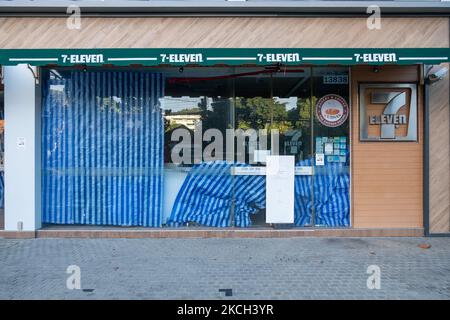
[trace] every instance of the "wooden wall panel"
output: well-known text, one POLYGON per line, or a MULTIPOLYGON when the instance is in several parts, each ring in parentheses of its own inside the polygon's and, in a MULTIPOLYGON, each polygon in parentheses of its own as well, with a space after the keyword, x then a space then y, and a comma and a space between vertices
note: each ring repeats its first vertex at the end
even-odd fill
POLYGON ((81 18, 81 30, 69 30, 66 26, 66 18, 20 18, 6 17, 0 19, 0 48, 132 48, 213 47, 233 48, 252 47, 295 47, 299 48, 312 47, 342 48, 350 47, 444 47, 448 45, 448 18, 382 18, 382 28, 378 30, 367 30, 365 18, 354 18, 244 17, 171 17, 121 18, 97 18, 91 17, 81 18))
POLYGON ((419 78, 419 67, 415 66, 401 67, 397 66, 381 67, 378 73, 373 72, 373 68, 365 66, 352 68, 352 203, 352 219, 354 228, 423 228, 423 136, 422 132, 423 126, 423 113, 422 92, 419 88, 418 98, 419 142, 359 142, 359 111, 358 82, 417 82, 419 78))
POLYGON ((450 232, 450 100, 450 80, 448 75, 446 78, 430 86, 429 98, 430 108, 430 128, 429 132, 430 148, 430 171, 429 175, 430 201, 429 211, 430 221, 430 233, 446 233, 450 232))

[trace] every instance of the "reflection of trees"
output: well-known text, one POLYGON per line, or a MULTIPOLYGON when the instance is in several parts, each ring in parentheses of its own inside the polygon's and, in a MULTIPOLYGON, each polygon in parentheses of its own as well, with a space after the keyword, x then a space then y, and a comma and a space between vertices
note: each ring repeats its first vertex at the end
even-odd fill
MULTIPOLYGON (((286 103, 277 101, 278 99, 258 97, 247 98, 237 97, 235 100, 235 129, 241 129, 245 130, 252 129, 265 129, 269 131, 276 128, 280 133, 279 142, 282 149, 286 143, 290 144, 291 139, 296 136, 292 131, 301 131, 301 147, 294 153, 301 158, 305 155, 309 154, 310 146, 310 134, 312 105, 314 105, 317 99, 313 97, 312 101, 308 98, 298 98, 297 104, 293 109, 287 110, 286 103)), ((206 99, 202 99, 198 106, 201 110, 203 127, 203 131, 212 128, 218 129, 223 132, 228 128, 233 128, 230 121, 231 103, 230 98, 211 98, 212 102, 209 108, 206 99)), ((267 146, 270 148, 271 142, 269 139, 267 146)))
POLYGON ((166 133, 170 133, 177 128, 184 128, 186 127, 175 122, 171 123, 170 121, 165 118, 164 119, 164 129, 166 133))
MULTIPOLYGON (((275 98, 252 97, 248 98, 238 97, 234 100, 235 108, 235 129, 241 129, 245 130, 252 129, 265 129, 269 131, 276 128, 279 132, 279 145, 286 154, 294 154, 299 159, 303 159, 312 155, 311 134, 311 125, 314 125, 314 136, 346 136, 348 131, 348 123, 336 128, 330 128, 322 125, 315 116, 315 105, 318 99, 314 97, 298 97, 294 108, 287 110, 287 103, 279 101, 275 98), (301 131, 300 140, 293 141, 299 137, 294 133, 301 131), (291 148, 291 146, 298 146, 298 148, 291 148)), ((203 133, 209 129, 217 129, 223 133, 223 145, 225 145, 226 129, 233 128, 232 117, 232 97, 202 97, 197 107, 181 109, 175 112, 169 109, 165 111, 165 115, 201 115, 203 133)), ((166 160, 174 143, 169 139, 173 130, 182 126, 165 119, 166 145, 166 160)), ((210 142, 202 141, 203 148, 210 142)), ((190 129, 191 137, 193 144, 193 133, 190 129)), ((267 147, 271 148, 269 139, 267 147)))
POLYGON ((251 128, 256 129, 278 129, 280 133, 284 133, 288 130, 302 130, 309 129, 313 107, 318 99, 314 97, 311 99, 298 97, 297 103, 296 107, 286 111, 286 104, 278 102, 275 99, 256 97, 254 98, 236 98, 236 114, 237 128, 247 129, 251 128))
MULTIPOLYGON (((290 129, 301 129, 310 127, 312 107, 316 102, 317 98, 313 96, 312 101, 308 98, 298 98, 297 104, 295 108, 287 110, 286 103, 279 102, 275 99, 259 97, 246 98, 238 97, 235 101, 235 109, 236 129, 268 129, 277 129, 282 133, 290 129)), ((231 102, 230 98, 211 97, 213 98, 202 97, 197 107, 183 109, 175 112, 169 109, 165 111, 165 115, 201 115, 203 130, 211 128, 218 129, 224 133, 226 129, 233 128, 231 121, 231 102), (208 98, 213 102, 208 105, 208 98)), ((171 129, 167 122, 166 124, 166 131, 171 129)))
MULTIPOLYGON (((296 160, 304 159, 312 155, 311 133, 315 136, 348 136, 348 122, 336 128, 325 127, 316 119, 314 107, 318 100, 317 96, 307 97, 297 97, 297 103, 293 108, 288 110, 286 102, 281 102, 276 98, 252 97, 248 98, 238 97, 234 100, 234 113, 235 124, 232 123, 232 113, 233 97, 211 97, 203 96, 196 107, 182 109, 175 112, 169 109, 165 110, 165 115, 200 115, 202 123, 202 133, 209 129, 217 129, 223 133, 223 143, 225 147, 226 129, 262 129, 271 130, 276 128, 279 132, 279 144, 281 151, 290 154, 296 155, 296 160), (310 126, 313 125, 314 131, 310 126)), ((181 126, 165 119, 166 145, 166 160, 174 143, 169 140, 173 130, 181 126)), ((203 148, 211 142, 202 141, 203 148)), ((193 144, 193 131, 189 129, 191 137, 193 144)), ((270 138, 267 147, 271 148, 270 138)))
POLYGON ((281 132, 283 132, 290 126, 287 122, 287 112, 285 103, 278 102, 273 99, 258 97, 254 97, 252 98, 236 98, 235 108, 236 110, 236 127, 242 129, 265 129, 269 130, 273 129, 277 129, 281 132))
POLYGON ((297 104, 296 108, 294 108, 288 111, 287 117, 293 128, 310 128, 310 122, 313 108, 311 107, 315 105, 317 98, 313 96, 312 101, 308 98, 298 98, 297 104))
POLYGON ((171 115, 194 115, 201 114, 202 111, 200 107, 195 107, 193 108, 185 108, 178 111, 173 112, 173 111, 169 109, 171 115))
POLYGON ((206 97, 203 97, 199 104, 200 114, 201 114, 203 130, 211 128, 217 129, 224 133, 225 129, 232 128, 230 124, 230 120, 229 116, 231 112, 231 104, 229 98, 212 98, 211 107, 212 108, 208 109, 208 102, 206 97))

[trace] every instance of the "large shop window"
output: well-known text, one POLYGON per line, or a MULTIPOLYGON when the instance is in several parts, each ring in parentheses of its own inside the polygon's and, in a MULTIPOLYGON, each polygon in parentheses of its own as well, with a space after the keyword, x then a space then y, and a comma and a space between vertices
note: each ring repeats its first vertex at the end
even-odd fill
POLYGON ((165 114, 166 128, 165 140, 176 145, 166 145, 165 195, 170 195, 166 202, 163 220, 169 225, 200 225, 214 227, 232 226, 239 227, 266 226, 265 211, 267 197, 264 171, 247 169, 260 169, 265 167, 264 154, 295 156, 296 169, 294 203, 294 226, 312 226, 343 227, 350 225, 350 203, 349 199, 350 179, 349 132, 348 117, 349 111, 348 68, 320 68, 287 68, 283 70, 242 68, 191 69, 179 74, 169 73, 162 105, 165 114), (207 132, 212 129, 221 133, 214 141, 218 151, 211 157, 211 138, 207 132), (183 164, 176 164, 173 158, 181 149, 189 154, 183 164), (236 134, 231 145, 225 137, 230 129, 236 134), (191 149, 180 146, 187 141, 191 149), (189 138, 178 140, 182 135, 189 138), (238 135, 244 131, 244 137, 238 135), (317 161, 317 153, 321 160, 317 161))
POLYGON ((66 72, 53 70, 46 73, 43 96, 42 125, 42 189, 43 223, 136 226, 146 226, 157 227, 161 225, 163 169, 163 127, 159 99, 163 93, 162 75, 158 73, 142 72, 117 72, 107 71, 95 72, 72 71, 66 72))
POLYGON ((42 130, 43 148, 43 219, 45 223, 169 227, 240 227, 267 226, 265 217, 266 199, 271 194, 266 194, 265 159, 266 155, 289 155, 295 157, 294 227, 312 226, 345 227, 350 225, 350 182, 348 69, 333 67, 264 68, 186 67, 182 68, 154 68, 147 71, 76 71, 48 70, 45 75, 42 130))

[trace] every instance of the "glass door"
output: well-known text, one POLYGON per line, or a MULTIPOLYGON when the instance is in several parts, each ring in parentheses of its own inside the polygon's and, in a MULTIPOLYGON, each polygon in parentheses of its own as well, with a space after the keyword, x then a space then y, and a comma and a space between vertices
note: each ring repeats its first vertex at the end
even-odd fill
MULTIPOLYGON (((269 72, 263 72, 235 78, 234 86, 235 90, 235 129, 246 133, 245 138, 236 140, 236 173, 234 177, 234 193, 233 198, 234 226, 240 227, 265 226, 265 199, 270 196, 265 189, 265 155, 290 155, 295 157, 294 199, 294 227, 345 227, 350 225, 350 172, 349 127, 349 86, 348 67, 299 67, 269 72), (260 134, 262 130, 266 132, 266 136, 260 134)), ((237 68, 235 74, 247 74, 255 71, 237 68)))
POLYGON ((257 227, 266 226, 266 216, 265 205, 266 201, 265 178, 265 156, 274 152, 276 146, 270 138, 270 132, 276 126, 275 121, 283 111, 283 106, 275 101, 272 97, 272 72, 263 68, 236 68, 234 85, 235 91, 235 111, 234 128, 235 152, 234 175, 233 214, 233 227, 257 227))
POLYGON ((285 105, 286 109, 285 119, 283 119, 279 137, 280 155, 291 155, 295 156, 294 199, 294 226, 299 227, 303 227, 312 225, 313 217, 312 195, 313 179, 313 150, 312 135, 313 103, 311 99, 312 70, 309 66, 295 70, 281 70, 273 80, 273 92, 275 100, 285 105))
POLYGON ((295 161, 294 191, 294 227, 324 226, 329 227, 348 226, 350 218, 349 192, 350 184, 349 129, 349 89, 347 68, 327 67, 238 68, 190 68, 165 71, 165 96, 160 100, 165 122, 165 201, 163 222, 170 226, 247 227, 266 227, 266 200, 271 196, 266 189, 266 155, 284 155, 293 156, 295 161))
POLYGON ((233 177, 231 173, 232 164, 227 153, 227 133, 232 127, 233 110, 232 83, 233 68, 168 68, 163 70, 165 78, 165 94, 161 101, 165 127, 164 182, 165 193, 162 224, 173 227, 231 227, 233 177))
POLYGON ((348 68, 336 67, 321 67, 313 69, 311 98, 314 106, 313 125, 312 131, 314 154, 314 169, 312 198, 313 208, 312 225, 327 227, 345 227, 350 225, 350 168, 349 117, 350 113, 349 102, 349 85, 348 68))
POLYGON ((235 80, 235 117, 236 141, 236 157, 234 181, 234 227, 257 227, 266 226, 266 198, 270 196, 266 191, 266 163, 265 156, 270 155, 290 155, 295 157, 294 226, 308 226, 312 224, 312 176, 313 172, 312 127, 311 68, 297 67, 280 70, 237 68, 235 72, 237 76, 235 80), (244 133, 244 137, 239 136, 244 133))

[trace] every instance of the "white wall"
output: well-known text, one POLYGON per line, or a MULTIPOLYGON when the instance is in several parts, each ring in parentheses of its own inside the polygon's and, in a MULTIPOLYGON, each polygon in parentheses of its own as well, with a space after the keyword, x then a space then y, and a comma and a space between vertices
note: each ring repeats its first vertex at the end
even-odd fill
POLYGON ((23 222, 23 231, 32 231, 41 228, 41 214, 40 149, 40 89, 35 83, 35 79, 30 69, 25 65, 4 67, 4 78, 5 138, 5 230, 17 231, 19 222, 23 222), (18 146, 19 140, 24 141, 24 146, 18 146))

